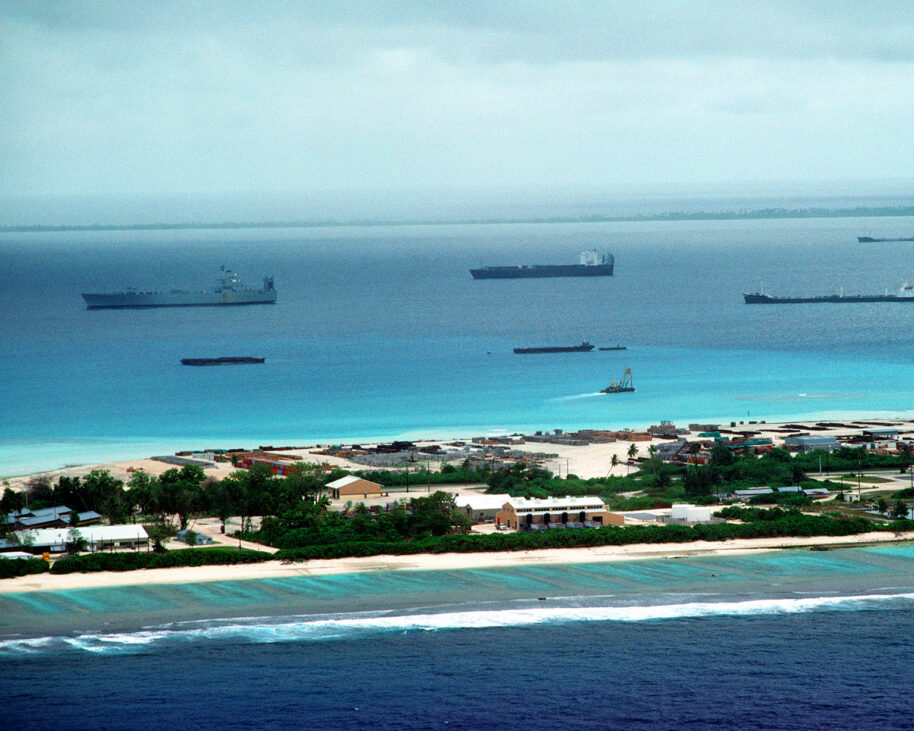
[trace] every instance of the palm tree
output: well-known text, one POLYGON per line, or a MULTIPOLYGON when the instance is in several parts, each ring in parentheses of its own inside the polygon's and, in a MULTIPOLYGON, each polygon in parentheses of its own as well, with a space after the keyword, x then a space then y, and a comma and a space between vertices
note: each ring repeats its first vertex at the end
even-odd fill
POLYGON ((612 453, 610 463, 611 461, 611 465, 610 474, 614 468, 619 464, 619 459, 617 455, 612 453))
POLYGON ((648 448, 648 451, 651 458, 655 456, 658 449, 655 445, 651 444, 648 448))
POLYGON ((638 447, 633 443, 629 447, 627 453, 629 458, 628 467, 628 473, 630 473, 631 460, 637 456, 638 452, 638 447))

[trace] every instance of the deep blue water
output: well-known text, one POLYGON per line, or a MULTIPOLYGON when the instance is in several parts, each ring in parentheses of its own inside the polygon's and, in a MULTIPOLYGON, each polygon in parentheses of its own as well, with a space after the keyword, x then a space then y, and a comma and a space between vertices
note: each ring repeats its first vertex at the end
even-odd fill
POLYGON ((901 414, 911 409, 914 306, 893 305, 749 307, 740 294, 763 287, 773 294, 894 290, 911 271, 910 243, 861 246, 856 234, 911 235, 909 218, 649 223, 336 228, 301 230, 7 234, 0 236, 0 379, 4 384, 3 418, 0 422, 0 475, 169 449, 456 433, 470 435, 527 429, 646 425, 660 419, 770 419, 867 410, 901 414), (264 274, 275 274, 279 296, 277 306, 87 312, 79 295, 82 291, 207 286, 223 263, 254 283, 264 274), (570 262, 588 247, 616 253, 617 273, 613 278, 474 282, 467 269, 482 263, 570 262), (623 343, 629 351, 548 356, 515 356, 513 346, 578 342, 586 338, 602 345, 623 343), (264 355, 264 366, 210 369, 180 367, 180 357, 264 355), (607 399, 597 393, 627 367, 633 368, 637 393, 607 399))
POLYGON ((457 571, 407 571, 0 595, 0 685, 5 692, 1 727, 38 729, 145 728, 489 728, 781 728, 914 729, 914 647, 909 636, 914 618, 913 547, 894 545, 823 552, 793 551, 730 557, 717 556, 558 566, 539 565, 457 571))
POLYGON ((51 662, 6 662, 3 725, 33 729, 260 728, 390 729, 573 728, 912 729, 914 650, 909 638, 914 609, 882 611, 660 621, 634 624, 610 623, 413 633, 319 643, 264 645, 237 643, 170 648, 151 654, 115 656, 58 656, 51 662))

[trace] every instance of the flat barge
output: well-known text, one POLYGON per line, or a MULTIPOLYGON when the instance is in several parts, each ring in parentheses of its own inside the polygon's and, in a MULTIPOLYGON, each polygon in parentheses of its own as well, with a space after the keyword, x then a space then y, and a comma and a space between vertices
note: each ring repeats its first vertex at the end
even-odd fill
POLYGON ((573 346, 552 346, 521 348, 513 348, 515 354, 529 354, 552 353, 587 352, 592 351, 595 346, 584 340, 581 344, 573 346))
POLYGON ((219 357, 217 358, 187 358, 181 359, 181 364, 191 366, 237 365, 244 364, 261 364, 265 362, 265 358, 251 357, 219 357))

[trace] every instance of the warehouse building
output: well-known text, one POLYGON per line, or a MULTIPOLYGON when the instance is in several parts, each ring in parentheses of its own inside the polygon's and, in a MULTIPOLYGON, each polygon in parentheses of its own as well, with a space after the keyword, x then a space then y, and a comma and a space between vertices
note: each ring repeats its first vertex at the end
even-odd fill
MULTIPOLYGON (((95 525, 77 529, 80 535, 86 542, 88 550, 93 551, 120 548, 136 548, 148 546, 149 537, 142 525, 95 525)), ((13 535, 21 547, 35 553, 50 552, 62 552, 66 550, 66 545, 70 538, 70 529, 58 528, 41 529, 17 531, 13 535)))
POLYGON ((361 497, 365 498, 382 496, 382 487, 380 484, 352 475, 332 481, 326 485, 332 499, 336 500, 357 497, 361 497))

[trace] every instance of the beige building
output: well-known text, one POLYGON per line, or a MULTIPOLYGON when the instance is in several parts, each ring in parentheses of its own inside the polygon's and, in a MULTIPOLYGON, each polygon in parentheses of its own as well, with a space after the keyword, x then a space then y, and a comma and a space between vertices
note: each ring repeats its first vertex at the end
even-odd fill
POLYGON ((496 522, 517 530, 541 530, 559 526, 567 528, 598 527, 609 525, 624 525, 624 516, 608 511, 600 497, 575 497, 532 499, 514 496, 506 502, 496 516, 496 522))
POLYGON ((365 498, 382 496, 382 487, 379 483, 372 482, 356 476, 351 475, 336 480, 327 484, 327 488, 332 499, 343 499, 357 497, 361 497, 365 498))

